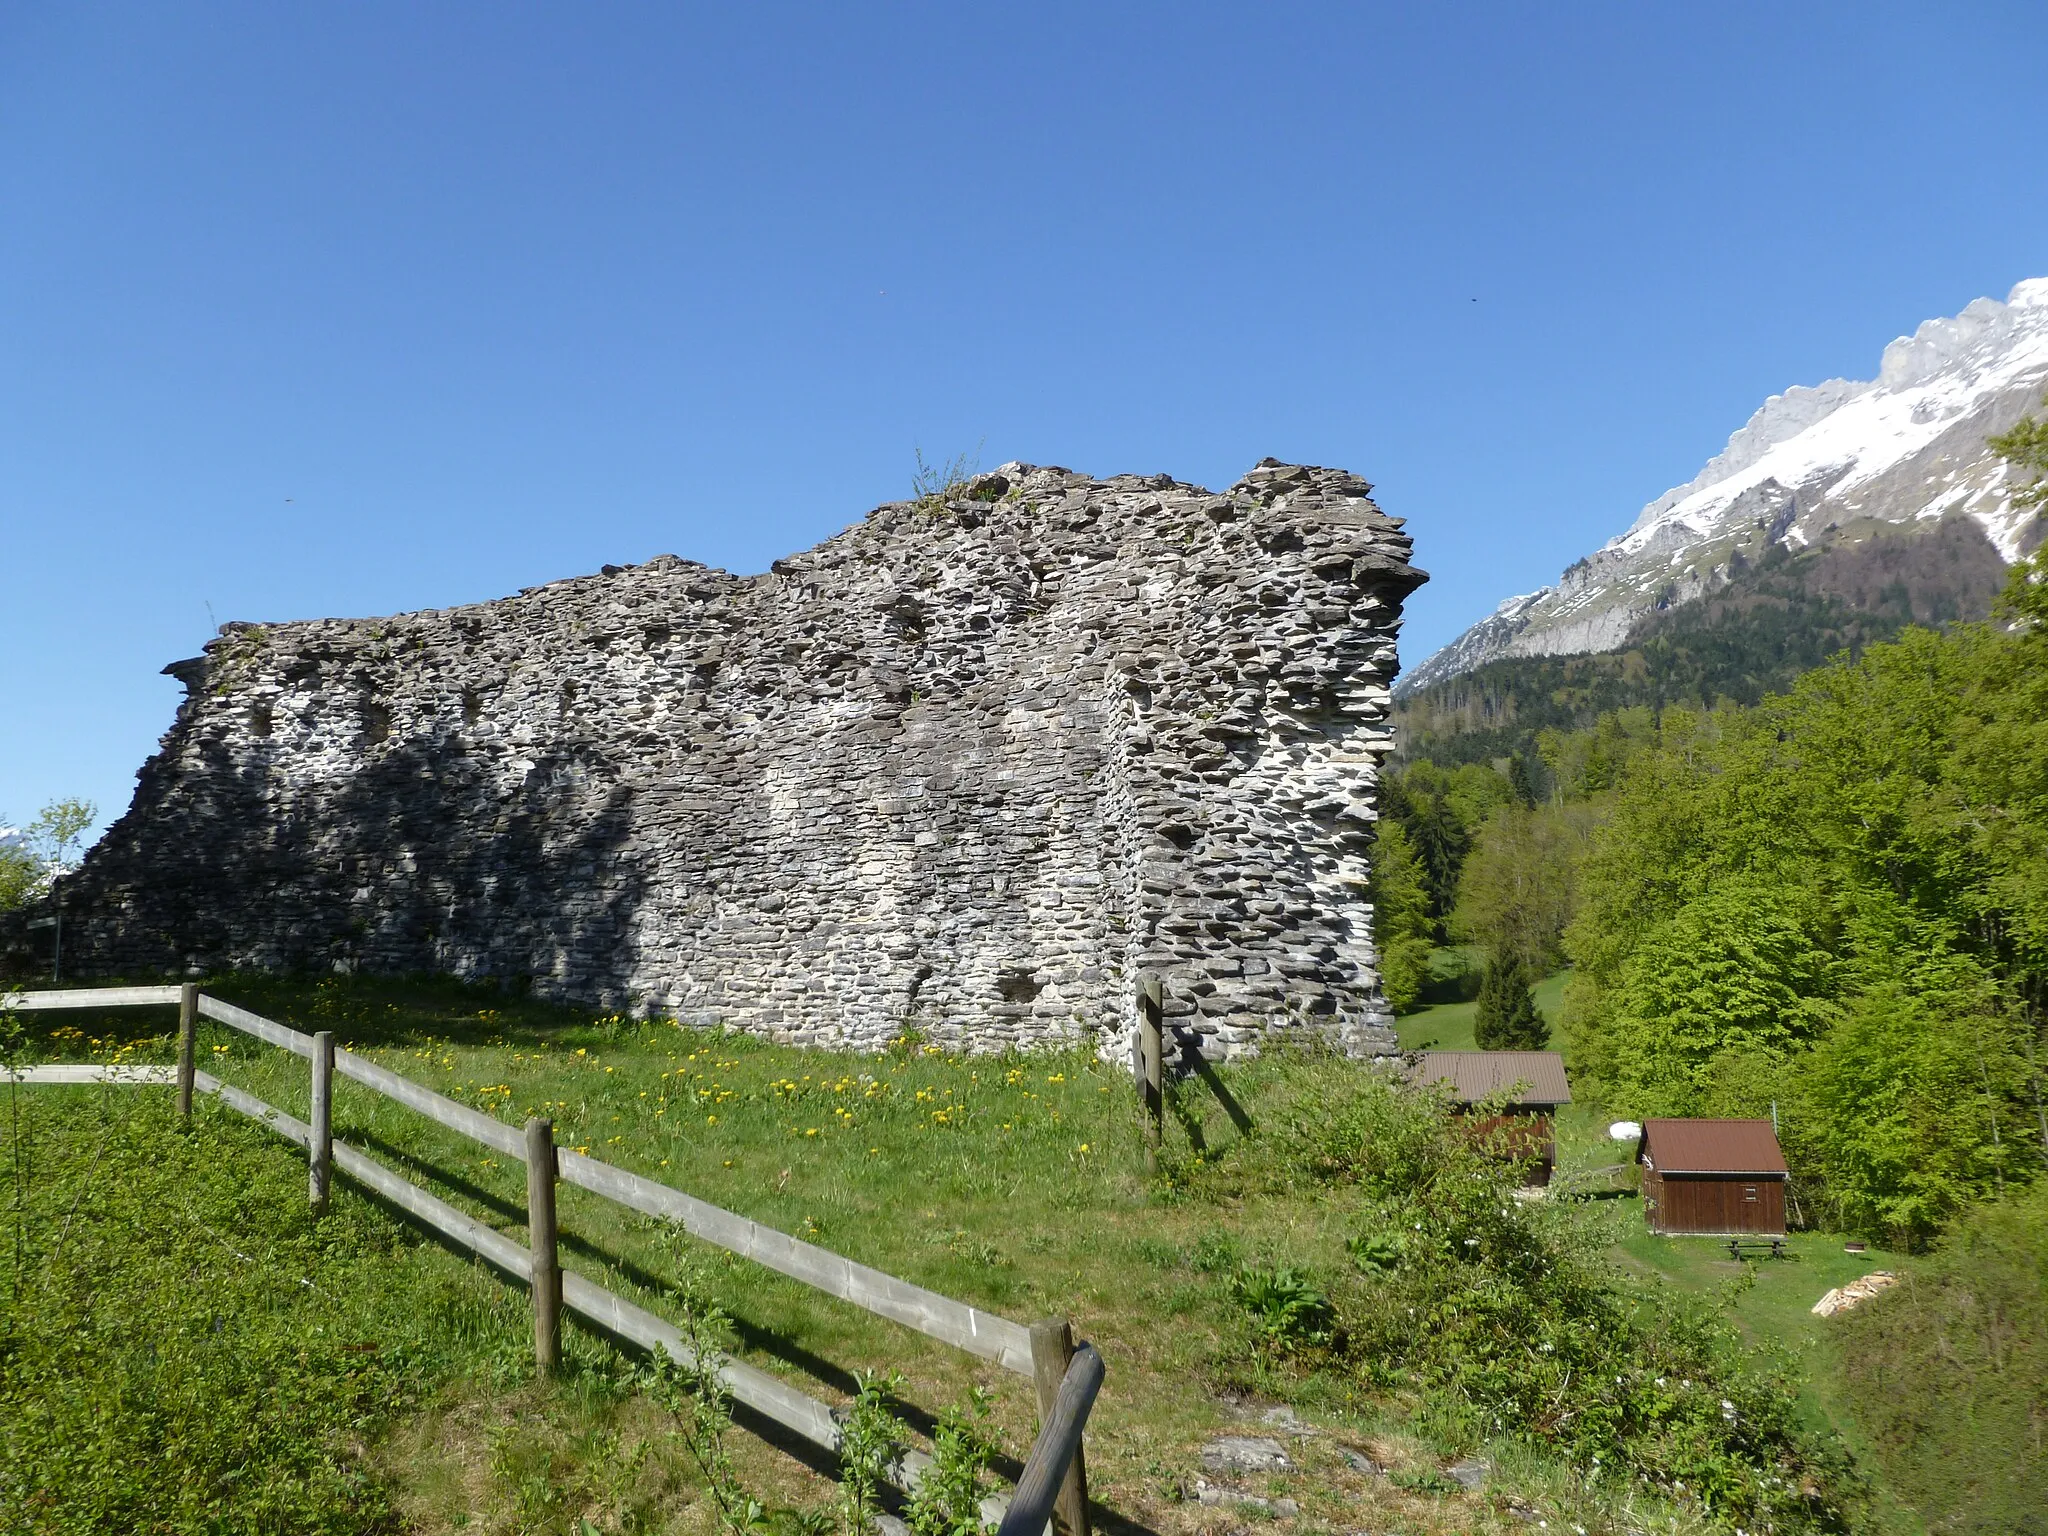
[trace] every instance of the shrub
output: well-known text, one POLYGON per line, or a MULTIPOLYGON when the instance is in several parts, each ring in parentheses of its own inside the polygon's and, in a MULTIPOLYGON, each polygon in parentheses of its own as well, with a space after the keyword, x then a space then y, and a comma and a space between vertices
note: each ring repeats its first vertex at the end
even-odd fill
POLYGON ((2036 1536, 2048 1532, 2048 1243, 2048 1191, 2036 1189, 2025 1196, 1981 1207, 1962 1219, 1925 1267, 1906 1275, 1899 1286, 1834 1321, 1857 1416, 1890 1485, 1940 1532, 2036 1536))
POLYGON ((932 1461, 905 1505, 906 1523, 915 1536, 980 1536, 985 1527, 980 1505, 989 1492, 987 1471, 999 1446, 992 1419, 992 1399, 977 1386, 965 1407, 954 1405, 942 1410, 934 1432, 932 1461))
POLYGON ((1515 1168, 1435 1095, 1350 1064, 1306 1057, 1287 1064, 1261 1095, 1268 1105, 1265 1129, 1211 1166, 1207 1188, 1218 1197, 1277 1182, 1320 1185, 1357 1204, 1356 1270, 1312 1294, 1328 1310, 1310 1314, 1300 1272, 1240 1270, 1232 1294, 1275 1334, 1296 1314, 1291 1353, 1298 1369, 1334 1373, 1408 1405, 1421 1429, 1450 1452, 1502 1435, 1551 1449, 1593 1474, 1632 1476, 1672 1497, 1692 1500, 1751 1529, 1836 1528, 1843 1496, 1838 1460, 1795 1428, 1792 1391, 1777 1376, 1745 1365, 1737 1335, 1714 1306, 1631 1289, 1605 1256, 1615 1234, 1590 1204, 1514 1200, 1515 1168))

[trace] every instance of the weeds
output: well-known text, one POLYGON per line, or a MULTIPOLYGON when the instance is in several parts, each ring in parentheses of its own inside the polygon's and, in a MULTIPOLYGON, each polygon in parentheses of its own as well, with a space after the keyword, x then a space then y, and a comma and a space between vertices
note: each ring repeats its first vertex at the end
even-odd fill
POLYGON ((919 511, 929 514, 942 510, 947 502, 967 495, 979 469, 979 445, 972 455, 964 453, 942 463, 928 463, 919 449, 915 451, 917 468, 912 481, 913 499, 919 511))
POLYGON ((1251 1321, 1257 1339, 1267 1348, 1285 1350, 1330 1342, 1336 1318, 1328 1298, 1301 1273, 1289 1266, 1265 1267, 1246 1265, 1239 1269, 1230 1281, 1231 1297, 1251 1321))
POLYGON ((842 1419, 839 1464, 841 1487, 840 1508, 842 1527, 847 1536, 866 1536, 881 1507, 881 1490, 898 1461, 908 1431, 888 1406, 888 1399, 904 1385, 899 1374, 868 1371, 856 1374, 857 1395, 842 1419))
POLYGON ((1399 1232, 1369 1232, 1357 1234, 1347 1240, 1346 1248, 1359 1268, 1370 1273, 1381 1274, 1389 1272, 1398 1266, 1407 1251, 1406 1241, 1399 1232))
POLYGON ((980 1505, 989 1492, 985 1476, 999 1443, 991 1418, 991 1398, 979 1387, 972 1390, 967 1407, 952 1406, 943 1411, 933 1438, 932 1462, 913 1492, 906 1509, 906 1523, 917 1536, 982 1536, 985 1526, 980 1505))
POLYGON ((644 1377, 648 1392, 674 1416, 677 1432, 715 1507, 720 1528, 732 1536, 752 1536, 768 1525, 768 1508, 742 1486, 726 1439, 733 1426, 730 1394, 719 1374, 719 1363, 730 1341, 730 1318, 711 1298, 700 1267, 686 1266, 678 1290, 679 1329, 686 1357, 680 1359, 665 1352, 658 1354, 644 1377))

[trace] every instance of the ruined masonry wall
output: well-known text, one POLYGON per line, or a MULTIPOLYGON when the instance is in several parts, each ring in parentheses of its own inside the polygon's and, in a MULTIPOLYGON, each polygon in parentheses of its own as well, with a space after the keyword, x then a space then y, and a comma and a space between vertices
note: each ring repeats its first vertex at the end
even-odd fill
POLYGON ((1162 477, 1091 478, 1011 464, 940 506, 896 504, 760 577, 741 578, 668 556, 484 604, 373 620, 227 626, 201 658, 171 667, 189 693, 126 814, 67 886, 67 952, 101 975, 255 968, 526 977, 543 994, 742 1027, 787 1041, 875 1046, 911 1025, 952 1046, 995 1048, 1128 1028, 1135 972, 1163 972, 1173 1014, 1228 1055, 1275 1026, 1321 1025, 1361 1053, 1393 1050, 1364 891, 1402 598, 1419 582, 1407 540, 1351 474, 1266 462, 1221 496, 1162 477))

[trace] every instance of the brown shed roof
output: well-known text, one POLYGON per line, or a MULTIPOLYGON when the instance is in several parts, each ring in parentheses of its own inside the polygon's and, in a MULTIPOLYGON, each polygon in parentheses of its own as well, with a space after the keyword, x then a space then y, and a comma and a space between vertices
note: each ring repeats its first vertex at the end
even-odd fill
POLYGON ((1572 1101, 1560 1053, 1552 1051, 1508 1051, 1472 1052, 1424 1051, 1411 1077, 1419 1084, 1446 1081, 1458 1103, 1475 1103, 1520 1083, 1527 1085, 1511 1102, 1523 1105, 1561 1105, 1572 1101))
POLYGON ((1659 1174, 1738 1174, 1787 1176, 1788 1170, 1770 1120, 1737 1119, 1652 1119, 1644 1121, 1644 1134, 1637 1156, 1648 1158, 1659 1174))

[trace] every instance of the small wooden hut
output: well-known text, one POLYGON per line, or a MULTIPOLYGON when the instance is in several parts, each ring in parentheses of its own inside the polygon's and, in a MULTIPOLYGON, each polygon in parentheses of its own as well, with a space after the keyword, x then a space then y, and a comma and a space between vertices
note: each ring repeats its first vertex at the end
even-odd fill
POLYGON ((1787 1167, 1770 1120, 1706 1119, 1646 1119, 1637 1155, 1643 1170, 1644 1213, 1650 1230, 1658 1234, 1784 1236, 1787 1167))
POLYGON ((1555 1169, 1554 1114, 1558 1107, 1572 1101, 1561 1055, 1553 1051, 1429 1051, 1422 1054, 1411 1076, 1417 1084, 1445 1083, 1455 1104, 1467 1109, 1511 1090, 1513 1095, 1499 1114, 1476 1127, 1484 1132, 1506 1125, 1513 1155, 1537 1159, 1528 1180, 1538 1186, 1549 1184, 1555 1169))

